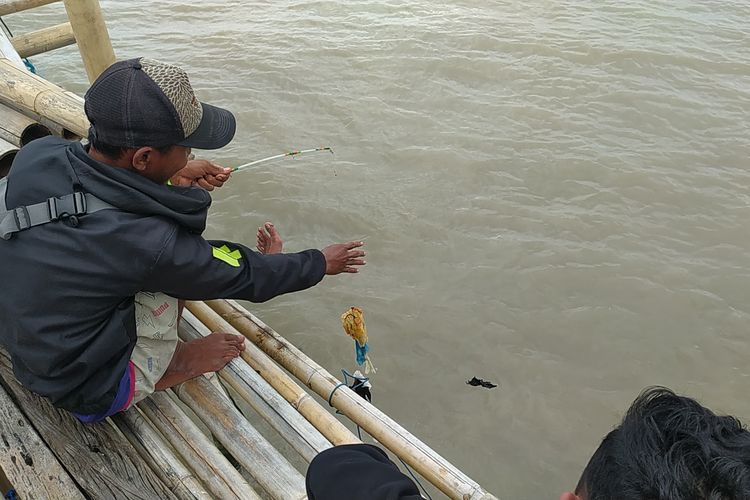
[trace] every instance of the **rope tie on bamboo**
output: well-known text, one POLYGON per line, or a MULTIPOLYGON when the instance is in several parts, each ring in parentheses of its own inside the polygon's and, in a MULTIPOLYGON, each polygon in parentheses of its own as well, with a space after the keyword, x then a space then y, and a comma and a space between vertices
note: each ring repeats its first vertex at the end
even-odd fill
MULTIPOLYGON (((328 400, 329 405, 333 407, 332 400, 335 392, 342 386, 346 386, 353 390, 357 394, 369 402, 372 400, 370 389, 372 387, 369 382, 369 378, 362 376, 360 372, 356 371, 352 374, 343 369, 341 371, 343 375, 344 381, 339 383, 330 393, 328 400), (349 386, 349 379, 353 380, 352 386, 349 386)), ((343 414, 341 411, 337 410, 336 414, 343 414)))
POLYGON ((342 382, 337 385, 334 388, 329 395, 328 400, 328 402, 329 406, 333 407, 332 400, 333 397, 336 392, 340 387, 348 385, 342 382))

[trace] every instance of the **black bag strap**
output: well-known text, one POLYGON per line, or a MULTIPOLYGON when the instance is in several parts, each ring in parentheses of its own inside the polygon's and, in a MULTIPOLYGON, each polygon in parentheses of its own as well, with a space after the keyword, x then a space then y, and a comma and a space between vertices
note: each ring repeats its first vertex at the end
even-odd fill
POLYGON ((115 209, 117 208, 89 193, 77 192, 57 198, 53 196, 44 202, 31 205, 17 207, 8 211, 6 204, 7 178, 0 180, 0 238, 7 241, 16 233, 33 227, 72 217, 77 217, 107 209, 115 209))

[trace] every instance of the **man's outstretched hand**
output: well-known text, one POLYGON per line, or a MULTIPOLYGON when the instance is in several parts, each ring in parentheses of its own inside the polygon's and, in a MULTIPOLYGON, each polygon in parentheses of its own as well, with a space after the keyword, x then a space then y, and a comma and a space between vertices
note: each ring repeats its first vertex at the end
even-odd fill
POLYGON ((355 241, 351 242, 331 245, 323 249, 322 252, 326 260, 326 275, 335 275, 343 272, 350 273, 358 273, 358 266, 366 265, 366 261, 361 258, 365 256, 365 251, 357 249, 365 244, 361 241, 355 241))
POLYGON ((212 162, 205 160, 190 160, 184 168, 177 172, 170 180, 172 185, 181 186, 198 186, 211 192, 215 187, 221 187, 228 179, 232 169, 222 167, 212 162))
MULTIPOLYGON (((336 275, 344 272, 349 273, 358 273, 358 267, 367 264, 363 258, 366 252, 358 249, 365 244, 361 241, 354 241, 346 243, 330 245, 322 250, 324 256, 326 261, 326 269, 325 273, 328 275, 336 275)), ((283 246, 283 242, 275 226, 270 222, 266 222, 263 226, 258 228, 257 237, 257 248, 260 253, 265 255, 278 253, 282 252, 283 246)))

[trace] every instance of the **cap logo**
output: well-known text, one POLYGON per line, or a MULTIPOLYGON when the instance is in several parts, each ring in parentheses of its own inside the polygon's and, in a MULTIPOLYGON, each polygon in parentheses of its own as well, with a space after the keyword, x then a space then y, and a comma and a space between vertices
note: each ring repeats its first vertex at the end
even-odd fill
POLYGON ((179 67, 143 57, 140 63, 145 74, 152 79, 167 97, 176 110, 186 138, 198 128, 201 121, 203 113, 202 107, 197 99, 191 86, 186 72, 179 67))

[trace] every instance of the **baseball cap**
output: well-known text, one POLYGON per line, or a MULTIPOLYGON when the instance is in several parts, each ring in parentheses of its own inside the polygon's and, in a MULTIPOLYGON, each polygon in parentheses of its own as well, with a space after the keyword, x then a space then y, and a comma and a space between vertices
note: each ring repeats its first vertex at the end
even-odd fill
POLYGON ((85 112, 91 124, 91 132, 99 141, 113 146, 130 147, 180 145, 200 149, 218 149, 229 143, 235 134, 236 124, 234 116, 227 110, 198 101, 191 86, 186 72, 177 66, 145 58, 138 58, 116 62, 104 71, 91 86, 85 95, 85 112))

